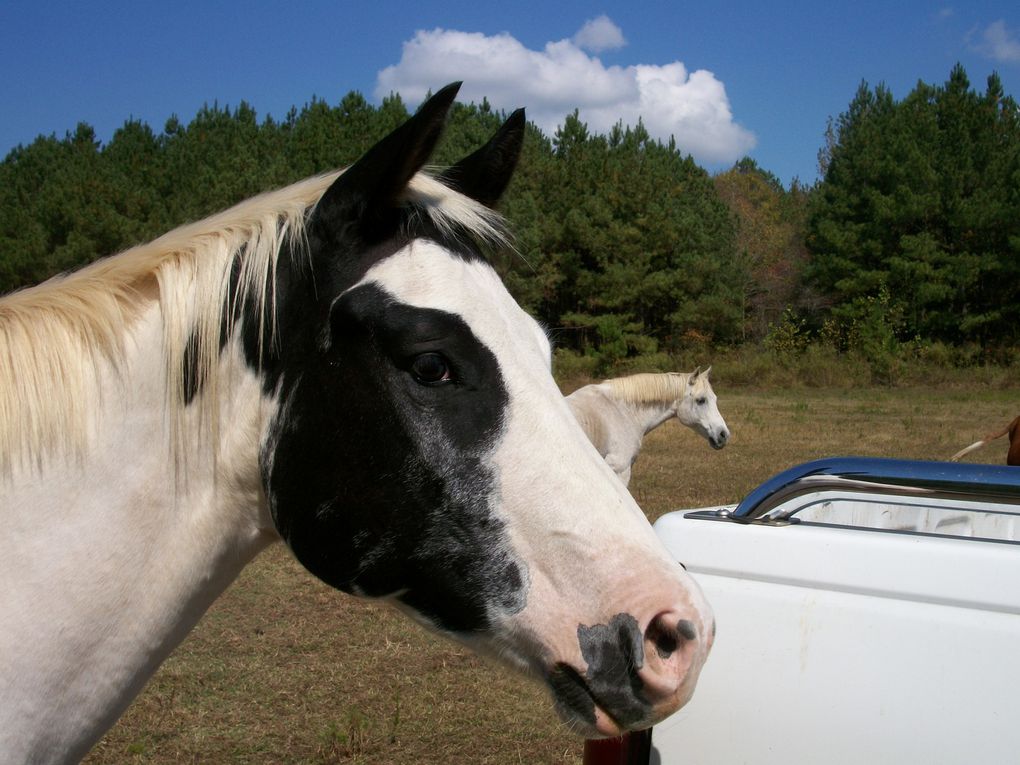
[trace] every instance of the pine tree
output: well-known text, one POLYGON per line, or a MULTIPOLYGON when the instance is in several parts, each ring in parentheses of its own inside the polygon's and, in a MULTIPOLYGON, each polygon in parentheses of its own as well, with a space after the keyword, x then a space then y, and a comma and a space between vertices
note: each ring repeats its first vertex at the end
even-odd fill
POLYGON ((1016 167, 1020 141, 1015 102, 1003 95, 998 78, 993 76, 983 97, 972 90, 963 66, 955 66, 945 84, 938 87, 920 83, 900 103, 881 85, 873 90, 862 83, 849 108, 837 122, 824 179, 813 196, 808 235, 811 263, 808 275, 812 283, 833 301, 833 314, 847 324, 855 322, 884 289, 901 336, 953 342, 976 341, 988 346, 1016 341, 1020 333, 1013 308, 1017 282, 1004 275, 1016 276, 1018 220, 1016 167))

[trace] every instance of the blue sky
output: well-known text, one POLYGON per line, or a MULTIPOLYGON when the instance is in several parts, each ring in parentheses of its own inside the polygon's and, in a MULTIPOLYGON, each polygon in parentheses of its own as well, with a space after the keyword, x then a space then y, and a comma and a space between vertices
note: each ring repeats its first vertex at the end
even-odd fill
POLYGON ((0 156, 42 134, 62 136, 82 120, 106 141, 128 116, 146 121, 158 132, 171 114, 187 120, 205 103, 235 106, 244 99, 262 115, 282 116, 316 96, 334 103, 352 89, 374 101, 395 88, 413 108, 425 90, 462 78, 467 100, 485 95, 498 108, 522 107, 548 131, 575 107, 593 129, 640 117, 655 135, 671 135, 707 169, 718 172, 746 153, 787 183, 794 177, 813 182, 827 118, 845 110, 861 80, 888 85, 900 99, 920 80, 942 84, 957 60, 964 65, 974 86, 983 91, 988 74, 997 70, 1008 93, 1020 99, 1020 3, 971 0, 964 2, 860 2, 830 5, 797 1, 689 3, 628 0, 486 3, 449 0, 441 2, 216 2, 29 3, 7 0, 0 9, 0 156))

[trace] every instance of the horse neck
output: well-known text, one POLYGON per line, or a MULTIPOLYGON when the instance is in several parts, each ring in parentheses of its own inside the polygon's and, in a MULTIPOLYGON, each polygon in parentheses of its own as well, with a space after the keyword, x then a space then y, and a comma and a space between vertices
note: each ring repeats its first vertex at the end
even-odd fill
POLYGON ((642 419, 641 424, 645 435, 676 416, 676 412, 673 405, 674 401, 666 402, 654 402, 644 404, 642 408, 642 419))
POLYGON ((670 375, 659 378, 655 395, 628 395, 621 391, 617 392, 611 385, 613 396, 630 411, 631 418, 642 437, 659 426, 676 416, 675 401, 684 395, 686 388, 686 377, 670 375))
MULTIPOLYGON (((0 563, 0 612, 5 614, 0 647, 0 750, 15 761, 76 761, 115 720, 154 671, 249 560, 275 537, 260 486, 256 453, 266 412, 257 379, 243 368, 233 369, 230 396, 224 390, 217 450, 197 437, 184 459, 173 459, 166 404, 159 309, 146 310, 132 327, 118 364, 100 363, 97 410, 91 414, 84 454, 50 455, 31 469, 16 468, 11 476, 0 476, 0 508, 5 528, 5 548, 0 563)), ((181 418, 184 433, 203 427, 194 411, 181 418)))

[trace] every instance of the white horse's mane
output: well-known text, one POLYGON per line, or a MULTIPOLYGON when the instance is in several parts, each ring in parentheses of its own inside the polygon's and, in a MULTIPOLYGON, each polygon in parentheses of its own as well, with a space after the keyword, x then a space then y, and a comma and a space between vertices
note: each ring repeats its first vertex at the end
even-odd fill
MULTIPOLYGON (((665 373, 643 373, 607 380, 603 384, 608 386, 617 399, 637 404, 644 403, 669 403, 683 396, 686 391, 690 377, 690 373, 674 372, 665 373)), ((707 374, 698 374, 695 379, 695 388, 708 385, 707 374)))
MULTIPOLYGON (((99 368, 104 359, 117 368, 124 358, 124 332, 145 307, 158 300, 163 320, 163 354, 166 371, 166 399, 175 456, 181 447, 181 418, 184 407, 185 348, 195 352, 196 373, 210 394, 202 397, 203 419, 215 432, 218 357, 223 320, 239 314, 229 302, 233 299, 273 325, 275 276, 279 251, 286 244, 303 247, 308 214, 342 170, 308 179, 257 196, 200 221, 181 226, 147 243, 95 262, 79 270, 0 298, 0 476, 18 462, 32 466, 62 448, 81 454, 85 447, 89 413, 100 399, 99 368), (230 289, 236 275, 237 291, 230 289)), ((507 243, 502 217, 490 209, 454 191, 429 175, 420 173, 410 183, 405 197, 415 214, 426 217, 443 232, 462 230, 496 247, 507 243)))

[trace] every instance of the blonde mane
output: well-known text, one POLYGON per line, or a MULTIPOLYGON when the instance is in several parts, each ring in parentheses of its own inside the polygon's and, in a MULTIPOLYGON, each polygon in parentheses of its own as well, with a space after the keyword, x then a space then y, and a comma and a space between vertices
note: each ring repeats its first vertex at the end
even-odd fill
MULTIPOLYGON (((100 399, 99 376, 104 361, 118 369, 124 359, 124 332, 151 302, 158 301, 162 317, 167 406, 174 458, 182 451, 185 353, 195 352, 196 373, 210 395, 202 396, 202 419, 214 434, 217 426, 217 364, 223 321, 241 313, 234 308, 248 307, 274 327, 275 297, 272 293, 280 249, 288 244, 303 253, 308 214, 342 170, 259 195, 203 220, 176 228, 151 242, 98 261, 79 270, 0 298, 0 475, 9 472, 14 464, 37 465, 60 449, 81 455, 85 449, 90 413, 100 399)), ((405 199, 416 215, 426 217, 443 232, 466 231, 483 242, 502 247, 507 239, 502 219, 488 208, 452 190, 434 178, 420 172, 410 183, 405 199)))
MULTIPOLYGON (((671 403, 684 395, 688 386, 689 373, 669 372, 667 373, 643 373, 607 380, 603 383, 609 387, 614 397, 620 400, 635 404, 656 403, 671 403)), ((698 375, 694 386, 707 384, 706 375, 698 375)))

